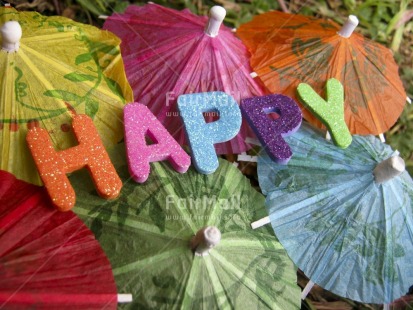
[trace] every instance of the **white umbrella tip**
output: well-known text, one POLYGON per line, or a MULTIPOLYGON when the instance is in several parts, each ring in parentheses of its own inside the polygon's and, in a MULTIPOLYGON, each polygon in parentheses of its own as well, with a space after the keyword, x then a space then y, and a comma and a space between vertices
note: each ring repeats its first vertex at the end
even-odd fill
POLYGON ((210 10, 209 15, 210 13, 210 17, 218 21, 222 22, 224 19, 226 15, 226 11, 224 7, 220 6, 213 6, 210 10))
POLYGON ((20 40, 22 36, 22 29, 20 25, 17 21, 9 21, 4 23, 0 30, 1 31, 2 39, 2 49, 8 52, 13 52, 18 50, 20 45, 20 40))
POLYGON ((213 226, 209 226, 204 230, 205 239, 207 246, 211 248, 215 246, 220 242, 221 238, 221 233, 219 229, 217 227, 213 226))
POLYGON ((357 17, 358 16, 353 15, 349 15, 348 19, 350 23, 356 26, 358 25, 359 21, 357 17))
POLYGON ((219 243, 221 239, 221 232, 217 227, 213 226, 208 226, 199 230, 196 234, 191 241, 191 247, 195 254, 199 256, 205 256, 209 254, 209 251, 219 243))
POLYGON ((350 15, 347 20, 346 22, 341 29, 337 33, 341 36, 345 38, 349 38, 350 37, 357 26, 359 22, 358 18, 354 15, 350 15))
POLYGON ((403 172, 405 171, 405 163, 403 159, 399 156, 397 155, 389 158, 381 162, 377 165, 373 171, 373 173, 376 183, 380 184, 388 181, 399 175, 403 172))
POLYGON ((219 34, 219 29, 226 15, 226 9, 220 6, 213 6, 210 10, 209 15, 209 19, 205 29, 205 33, 209 36, 211 37, 215 37, 219 34))

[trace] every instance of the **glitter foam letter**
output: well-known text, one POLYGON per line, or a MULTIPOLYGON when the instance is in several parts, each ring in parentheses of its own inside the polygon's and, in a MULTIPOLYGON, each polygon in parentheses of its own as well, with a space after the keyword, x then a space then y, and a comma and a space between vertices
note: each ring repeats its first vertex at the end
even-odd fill
POLYGON ((241 112, 237 103, 233 97, 223 92, 207 92, 203 93, 181 95, 178 98, 178 108, 185 127, 187 139, 191 148, 194 165, 198 172, 205 174, 213 173, 219 167, 218 159, 215 151, 214 144, 230 140, 237 135, 240 129, 242 120, 241 112), (220 119, 206 124, 203 113, 216 113, 220 119))
POLYGON ((241 110, 246 119, 270 157, 274 161, 281 164, 286 164, 292 156, 292 152, 288 144, 283 138, 295 132, 300 127, 302 120, 302 116, 301 111, 296 102, 289 97, 277 94, 250 98, 241 100, 241 110), (271 119, 269 115, 273 113, 278 117, 271 119))
POLYGON ((78 114, 73 117, 72 127, 76 138, 79 144, 71 148, 59 151, 55 150, 51 140, 47 131, 43 128, 35 127, 28 131, 26 138, 29 148, 33 157, 41 178, 46 188, 51 199, 59 211, 64 211, 70 210, 75 204, 76 196, 73 188, 66 174, 80 169, 86 167, 89 171, 99 195, 107 199, 112 199, 118 196, 122 187, 122 183, 113 166, 100 138, 91 118, 86 115, 78 114))
POLYGON ((344 90, 342 84, 336 79, 332 78, 327 81, 326 88, 326 94, 327 100, 325 100, 318 95, 307 83, 300 83, 297 88, 298 95, 300 99, 306 106, 327 128, 331 135, 333 142, 339 147, 345 149, 351 144, 352 138, 344 118, 344 90))
POLYGON ((146 181, 150 173, 150 162, 168 160, 174 169, 182 174, 187 171, 190 165, 191 161, 190 157, 181 147, 146 106, 139 103, 133 103, 125 106, 124 111, 125 137, 126 150, 129 169, 132 178, 137 182, 142 183, 146 181), (144 137, 148 137, 155 143, 148 146, 144 137))

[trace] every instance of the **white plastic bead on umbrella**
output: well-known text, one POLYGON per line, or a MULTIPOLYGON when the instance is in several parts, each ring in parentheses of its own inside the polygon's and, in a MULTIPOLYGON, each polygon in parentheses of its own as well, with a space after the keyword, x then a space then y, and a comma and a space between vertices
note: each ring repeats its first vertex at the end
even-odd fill
POLYGON ((215 37, 218 35, 220 27, 226 15, 226 11, 223 7, 219 6, 213 6, 210 10, 209 15, 210 17, 207 24, 205 29, 205 33, 211 37, 215 37))
POLYGON ((4 23, 2 27, 1 26, 2 44, 2 49, 8 52, 16 52, 19 50, 20 44, 20 40, 22 36, 22 29, 20 25, 17 21, 9 21, 5 23, 4 23))
POLYGON ((345 38, 349 38, 352 34, 357 26, 359 22, 358 18, 354 15, 350 15, 347 20, 345 24, 343 26, 337 33, 341 36, 345 38))
POLYGON ((221 232, 217 227, 213 226, 208 226, 198 231, 191 241, 191 249, 194 251, 195 255, 202 256, 209 255, 210 250, 216 246, 220 242, 221 238, 221 232))

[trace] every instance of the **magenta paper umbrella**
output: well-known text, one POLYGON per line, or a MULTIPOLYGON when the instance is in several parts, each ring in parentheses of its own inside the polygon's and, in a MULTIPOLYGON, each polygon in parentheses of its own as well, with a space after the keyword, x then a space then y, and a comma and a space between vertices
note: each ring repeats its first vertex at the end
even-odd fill
MULTIPOLYGON (((250 77, 249 55, 245 46, 227 27, 221 25, 226 13, 224 8, 217 6, 213 7, 210 12, 210 18, 194 15, 189 10, 178 11, 153 4, 149 4, 142 6, 129 6, 123 14, 114 14, 106 19, 103 28, 113 32, 122 39, 121 49, 126 69, 126 74, 134 92, 135 100, 148 106, 151 110, 181 145, 186 144, 183 125, 176 107, 177 97, 182 94, 196 93, 214 91, 223 91, 232 96, 239 102, 244 98, 263 95, 265 89, 250 77)), ((245 137, 255 137, 247 123, 243 121, 239 134, 229 142, 214 145, 218 154, 237 154, 247 150, 251 147, 245 143, 245 137)), ((204 114, 207 123, 217 118, 211 110, 204 114)))

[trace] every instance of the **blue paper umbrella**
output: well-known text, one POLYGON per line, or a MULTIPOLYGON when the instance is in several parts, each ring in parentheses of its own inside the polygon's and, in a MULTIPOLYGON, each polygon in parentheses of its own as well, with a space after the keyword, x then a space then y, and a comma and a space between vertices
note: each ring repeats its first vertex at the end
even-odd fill
POLYGON ((386 181, 383 175, 398 169, 401 161, 404 171, 404 163, 389 146, 372 136, 354 136, 351 146, 344 150, 338 148, 331 142, 324 139, 322 134, 304 123, 299 131, 286 139, 293 151, 293 156, 287 165, 278 165, 265 155, 258 158, 258 171, 260 186, 266 196, 266 203, 270 221, 278 238, 296 265, 316 284, 339 295, 361 302, 386 304, 405 294, 413 282, 413 222, 412 218, 413 204, 413 182, 406 170, 386 181), (396 168, 389 168, 391 162, 396 168))

